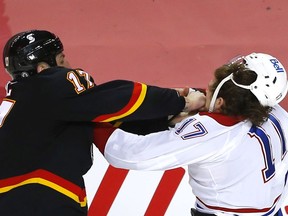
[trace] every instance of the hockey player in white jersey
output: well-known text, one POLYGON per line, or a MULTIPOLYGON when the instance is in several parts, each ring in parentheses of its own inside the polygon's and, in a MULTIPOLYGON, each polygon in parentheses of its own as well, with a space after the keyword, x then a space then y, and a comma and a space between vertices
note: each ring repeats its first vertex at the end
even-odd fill
POLYGON ((214 74, 214 79, 210 82, 206 92, 206 112, 201 111, 194 115, 187 117, 168 130, 141 136, 125 132, 119 129, 98 127, 95 132, 97 138, 95 142, 110 164, 116 167, 135 170, 165 170, 188 165, 189 182, 196 197, 196 203, 190 214, 197 216, 202 215, 282 215, 280 208, 287 193, 288 157, 287 153, 288 143, 288 113, 278 104, 287 94, 287 76, 284 67, 275 57, 261 53, 253 53, 233 62, 219 67, 214 74))

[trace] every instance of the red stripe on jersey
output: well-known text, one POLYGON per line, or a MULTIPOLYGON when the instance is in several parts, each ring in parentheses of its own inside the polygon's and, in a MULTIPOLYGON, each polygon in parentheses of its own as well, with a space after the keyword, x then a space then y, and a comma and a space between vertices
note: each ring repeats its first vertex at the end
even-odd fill
POLYGON ((108 122, 116 120, 122 118, 131 114, 136 110, 137 110, 144 100, 144 99, 146 95, 147 87, 145 84, 139 83, 134 83, 134 87, 131 98, 127 105, 122 109, 115 113, 107 114, 96 117, 93 121, 96 122, 108 122))
POLYGON ((272 209, 277 202, 281 196, 280 194, 274 201, 272 205, 272 206, 265 208, 260 209, 250 208, 243 208, 235 209, 222 207, 218 206, 214 206, 208 205, 206 204, 197 197, 196 197, 198 201, 199 201, 208 208, 210 209, 223 211, 225 212, 242 213, 262 213, 267 212, 272 209))
POLYGON ((128 170, 115 168, 112 166, 110 164, 96 193, 92 202, 89 208, 88 215, 89 216, 107 216, 110 209, 127 175, 129 171, 128 170))
POLYGON ((232 126, 240 122, 240 121, 244 121, 242 120, 246 119, 240 116, 229 116, 219 113, 200 112, 199 115, 205 116, 203 115, 205 115, 210 117, 217 121, 220 124, 226 126, 232 126))
POLYGON ((145 216, 165 215, 165 213, 183 177, 186 171, 182 168, 176 168, 178 169, 169 170, 165 171, 157 188, 147 209, 145 213, 145 216))
POLYGON ((0 193, 4 193, 9 191, 15 188, 30 184, 40 184, 51 188, 69 197, 80 204, 83 207, 87 205, 86 194, 85 189, 83 189, 77 185, 67 180, 48 171, 40 169, 37 170, 23 175, 22 175, 1 180, 0 181, 0 193))

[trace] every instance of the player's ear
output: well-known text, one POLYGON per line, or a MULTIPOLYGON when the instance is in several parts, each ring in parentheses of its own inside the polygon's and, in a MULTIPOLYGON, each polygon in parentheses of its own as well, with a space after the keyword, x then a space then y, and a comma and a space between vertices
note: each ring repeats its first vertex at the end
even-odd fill
POLYGON ((38 63, 37 68, 37 73, 39 73, 44 70, 50 67, 47 63, 43 62, 39 62, 41 63, 38 63))
POLYGON ((215 102, 214 111, 215 112, 220 112, 221 110, 221 108, 225 101, 224 100, 222 97, 218 97, 215 102))

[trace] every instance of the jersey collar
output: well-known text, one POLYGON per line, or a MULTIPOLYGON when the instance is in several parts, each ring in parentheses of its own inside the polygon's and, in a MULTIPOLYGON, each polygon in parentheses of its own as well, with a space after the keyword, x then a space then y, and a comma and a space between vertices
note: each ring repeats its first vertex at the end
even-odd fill
POLYGON ((210 117, 217 121, 218 123, 223 125, 226 126, 232 126, 244 120, 245 118, 241 116, 229 116, 219 113, 202 112, 199 112, 199 115, 205 115, 210 117))

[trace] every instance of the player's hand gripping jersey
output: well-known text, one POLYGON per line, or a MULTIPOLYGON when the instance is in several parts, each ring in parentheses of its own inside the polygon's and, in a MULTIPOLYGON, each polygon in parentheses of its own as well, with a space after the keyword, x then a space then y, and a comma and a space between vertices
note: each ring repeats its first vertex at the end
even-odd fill
MULTIPOLYGON (((104 153, 107 160, 114 166, 121 168, 140 170, 164 170, 187 165, 190 178, 189 182, 196 197, 196 208, 200 211, 204 211, 213 214, 221 213, 225 215, 274 215, 279 209, 287 191, 287 173, 288 167, 287 142, 288 114, 277 104, 269 116, 269 120, 260 127, 252 126, 251 122, 213 113, 200 113, 185 119, 169 130, 144 136, 140 136, 125 132, 119 129, 108 128, 106 138, 102 138, 95 141, 104 153)), ((95 130, 95 135, 106 130, 102 128, 95 130)))
POLYGON ((93 137, 93 122, 101 122, 112 121, 120 119, 124 121, 158 118, 179 113, 185 107, 185 99, 178 96, 176 91, 123 80, 113 81, 96 86, 88 74, 81 70, 74 70, 58 67, 47 69, 39 74, 23 79, 19 82, 10 82, 7 86, 7 95, 0 107, 0 216, 22 215, 45 215, 54 216, 75 215, 75 209, 81 215, 87 215, 87 203, 84 184, 82 177, 92 165, 91 148, 93 137), (17 208, 12 207, 17 201, 17 208))

